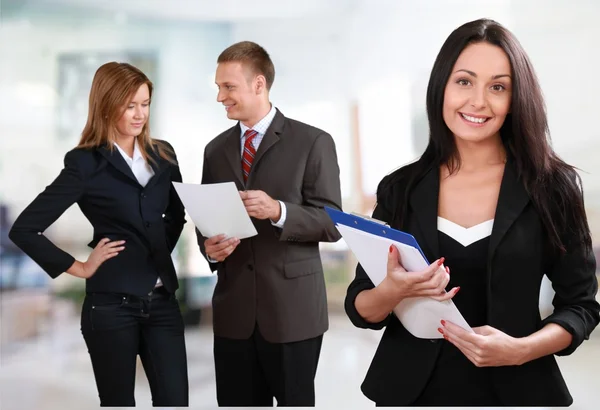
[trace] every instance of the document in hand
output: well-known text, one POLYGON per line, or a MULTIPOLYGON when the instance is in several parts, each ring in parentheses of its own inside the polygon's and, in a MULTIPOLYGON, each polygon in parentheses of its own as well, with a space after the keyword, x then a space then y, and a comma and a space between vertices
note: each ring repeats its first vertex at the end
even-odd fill
MULTIPOLYGON (((395 245, 399 251, 402 264, 407 271, 412 272, 424 270, 428 267, 429 263, 412 235, 393 229, 381 223, 374 222, 372 219, 346 213, 326 207, 327 212, 345 241, 375 286, 379 285, 387 274, 387 257, 390 245, 395 245)), ((428 297, 405 298, 392 310, 406 329, 415 337, 426 339, 435 339, 444 337, 436 330, 440 327, 440 320, 446 320, 452 322, 471 332, 473 331, 451 300, 440 302, 428 297)))
POLYGON ((225 233, 226 238, 233 237, 243 239, 257 235, 257 232, 245 208, 235 184, 233 182, 210 184, 193 184, 173 182, 176 191, 198 230, 206 237, 210 237, 225 233))

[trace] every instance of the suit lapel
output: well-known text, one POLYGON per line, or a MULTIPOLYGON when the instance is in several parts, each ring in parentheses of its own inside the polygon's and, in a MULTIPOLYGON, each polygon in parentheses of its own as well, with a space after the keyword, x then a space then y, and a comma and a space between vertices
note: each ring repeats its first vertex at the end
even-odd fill
POLYGON ((422 179, 418 182, 410 196, 410 205, 416 218, 419 228, 421 236, 425 243, 421 245, 426 247, 427 250, 423 249, 424 252, 434 259, 439 258, 439 250, 437 224, 438 210, 439 184, 439 169, 433 166, 422 179))
POLYGON ((226 138, 224 146, 224 153, 227 162, 232 169, 237 181, 239 187, 244 185, 243 181, 241 157, 241 130, 239 123, 234 127, 232 128, 229 134, 226 138))
POLYGON ((98 147, 98 151, 106 158, 109 163, 126 176, 132 180, 136 183, 139 184, 133 173, 131 169, 127 164, 125 160, 115 147, 111 151, 106 145, 99 148, 98 147))
POLYGON ((271 124, 267 130, 260 144, 254 159, 252 165, 248 179, 248 184, 250 183, 257 168, 257 166, 261 159, 270 148, 280 140, 279 134, 280 135, 284 127, 285 118, 278 109, 271 124))
POLYGON ((493 227, 490 239, 490 246, 487 260, 491 261, 495 251, 506 233, 524 209, 530 199, 528 194, 523 184, 519 181, 514 162, 509 159, 505 167, 500 189, 498 202, 495 215, 493 227))
POLYGON ((154 171, 154 175, 150 179, 144 188, 148 188, 155 184, 159 179, 160 175, 168 169, 170 165, 169 161, 161 157, 157 151, 156 152, 150 148, 147 148, 147 152, 149 156, 152 160, 149 160, 148 163, 154 171))

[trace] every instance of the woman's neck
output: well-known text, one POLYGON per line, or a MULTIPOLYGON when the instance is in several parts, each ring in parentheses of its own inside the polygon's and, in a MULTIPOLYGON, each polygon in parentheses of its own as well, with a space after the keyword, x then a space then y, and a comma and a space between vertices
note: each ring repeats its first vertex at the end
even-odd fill
POLYGON ((135 137, 130 136, 126 137, 123 137, 119 136, 115 141, 124 152, 131 158, 133 158, 133 155, 135 143, 135 137))
POLYGON ((495 138, 490 138, 484 141, 478 142, 470 142, 456 138, 456 144, 458 153, 460 160, 460 169, 468 172, 506 163, 506 158, 507 154, 500 137, 495 138))

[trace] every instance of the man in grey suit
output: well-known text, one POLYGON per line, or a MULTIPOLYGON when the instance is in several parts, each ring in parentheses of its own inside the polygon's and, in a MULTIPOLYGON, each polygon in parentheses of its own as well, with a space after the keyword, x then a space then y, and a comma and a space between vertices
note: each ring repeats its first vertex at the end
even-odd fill
POLYGON ((205 147, 202 183, 235 182, 245 206, 257 229, 258 236, 241 240, 234 238, 224 240, 223 235, 207 238, 198 232, 198 242, 213 271, 217 271, 218 279, 213 298, 214 353, 218 402, 220 406, 273 406, 273 396, 280 406, 315 406, 314 384, 323 334, 328 328, 328 314, 325 284, 318 242, 335 242, 341 237, 322 207, 326 206, 341 209, 341 196, 336 149, 332 137, 324 131, 286 117, 270 103, 269 93, 276 72, 268 53, 260 46, 251 42, 239 42, 224 50, 217 60, 216 83, 219 89, 217 100, 225 106, 227 117, 239 122, 215 138, 205 147))

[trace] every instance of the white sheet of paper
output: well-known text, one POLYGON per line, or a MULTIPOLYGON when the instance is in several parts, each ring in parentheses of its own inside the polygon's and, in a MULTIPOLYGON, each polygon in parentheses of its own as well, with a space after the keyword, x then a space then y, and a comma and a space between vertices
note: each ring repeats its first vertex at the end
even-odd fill
POLYGON ((198 230, 206 237, 210 237, 225 233, 227 238, 233 237, 243 239, 257 235, 257 232, 244 206, 234 182, 210 184, 193 184, 173 182, 176 191, 198 230))
MULTIPOLYGON (((382 237, 370 234, 360 230, 340 224, 335 226, 339 231, 375 286, 380 285, 387 273, 387 255, 392 244, 398 248, 403 266, 409 271, 421 271, 429 266, 421 254, 416 248, 382 237)), ((427 339, 438 339, 443 337, 437 330, 442 319, 453 322, 468 331, 474 332, 451 300, 442 302, 426 297, 406 298, 396 306, 393 311, 405 328, 415 337, 427 339)))

